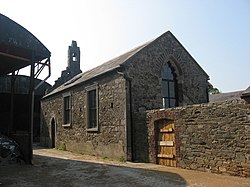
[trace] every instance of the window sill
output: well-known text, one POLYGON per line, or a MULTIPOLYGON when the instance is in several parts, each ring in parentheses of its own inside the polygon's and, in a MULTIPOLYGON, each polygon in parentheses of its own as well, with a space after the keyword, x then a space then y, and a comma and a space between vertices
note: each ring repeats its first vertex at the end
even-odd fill
POLYGON ((62 124, 62 127, 71 127, 71 126, 70 122, 69 124, 62 124))
POLYGON ((96 128, 87 128, 87 132, 98 132, 98 127, 94 127, 96 128))

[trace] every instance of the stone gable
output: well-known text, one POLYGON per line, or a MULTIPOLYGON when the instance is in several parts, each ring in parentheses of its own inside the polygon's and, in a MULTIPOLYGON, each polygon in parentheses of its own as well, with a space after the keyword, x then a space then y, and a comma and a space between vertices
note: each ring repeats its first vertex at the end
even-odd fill
POLYGON ((163 65, 169 62, 174 66, 177 77, 178 106, 183 106, 193 104, 208 102, 208 95, 207 91, 208 85, 208 77, 207 75, 181 45, 179 42, 174 39, 172 35, 165 34, 167 35, 165 37, 161 37, 149 45, 147 46, 128 61, 123 64, 124 72, 131 80, 132 110, 134 145, 134 159, 142 161, 148 161, 148 149, 146 121, 145 114, 145 110, 158 109, 162 108, 161 81, 161 73, 163 65))
POLYGON ((43 116, 43 144, 51 145, 52 136, 51 135, 51 120, 54 118, 56 122, 56 146, 66 145, 67 149, 87 154, 92 154, 118 158, 123 157, 128 160, 149 161, 149 144, 147 140, 146 110, 159 109, 163 107, 162 84, 162 71, 163 67, 166 63, 170 63, 176 76, 176 98, 178 106, 208 102, 208 95, 207 91, 208 83, 208 76, 191 56, 169 31, 156 39, 132 50, 87 72, 78 75, 53 91, 44 98, 42 102, 43 116), (86 88, 94 84, 98 84, 98 114, 99 130, 96 132, 88 132, 87 127, 87 117, 86 109, 88 104, 86 103, 87 93, 86 88), (63 121, 63 94, 69 94, 71 97, 71 122, 70 127, 62 127, 63 121))

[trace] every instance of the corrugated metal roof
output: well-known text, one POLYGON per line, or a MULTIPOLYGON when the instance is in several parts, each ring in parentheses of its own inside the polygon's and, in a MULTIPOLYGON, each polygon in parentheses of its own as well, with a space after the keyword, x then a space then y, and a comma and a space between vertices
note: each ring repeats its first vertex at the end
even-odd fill
MULTIPOLYGON (((15 94, 29 94, 30 89, 29 91, 30 77, 28 76, 22 75, 18 75, 13 79, 15 79, 14 90, 15 90, 15 94)), ((11 93, 11 75, 7 75, 2 77, 0 77, 0 93, 11 93)), ((46 90, 52 86, 45 82, 36 90, 35 91, 35 95, 39 95, 43 96, 44 95, 46 90)), ((34 85, 36 86, 42 82, 42 80, 38 79, 34 79, 34 85)))
POLYGON ((40 61, 44 59, 49 58, 51 55, 50 51, 31 33, 23 27, 9 18, 1 14, 0 15, 0 75, 4 75, 16 70, 20 69, 31 64, 31 61, 40 61))

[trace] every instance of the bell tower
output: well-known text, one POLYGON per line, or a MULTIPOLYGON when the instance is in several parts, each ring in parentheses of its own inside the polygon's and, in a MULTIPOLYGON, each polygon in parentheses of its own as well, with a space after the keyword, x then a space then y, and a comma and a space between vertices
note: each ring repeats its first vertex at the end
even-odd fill
POLYGON ((72 43, 70 47, 69 45, 68 52, 68 66, 67 68, 71 75, 73 75, 73 76, 78 74, 81 73, 80 66, 80 49, 81 48, 77 47, 77 43, 76 41, 72 41, 72 43))
POLYGON ((66 68, 66 70, 63 70, 61 73, 61 77, 58 78, 55 82, 55 83, 49 91, 49 92, 53 90, 71 79, 75 76, 83 72, 81 71, 80 66, 80 49, 77 45, 77 42, 73 40, 71 46, 68 47, 68 65, 66 68))

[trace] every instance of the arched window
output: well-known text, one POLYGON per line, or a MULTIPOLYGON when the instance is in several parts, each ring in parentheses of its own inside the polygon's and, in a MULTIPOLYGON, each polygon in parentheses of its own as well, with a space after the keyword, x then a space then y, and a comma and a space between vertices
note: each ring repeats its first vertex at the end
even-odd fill
POLYGON ((176 94, 177 96, 176 89, 176 76, 174 72, 174 70, 171 66, 170 63, 168 63, 163 66, 162 75, 162 90, 163 104, 163 108, 169 108, 176 107, 177 105, 177 99, 176 94))

